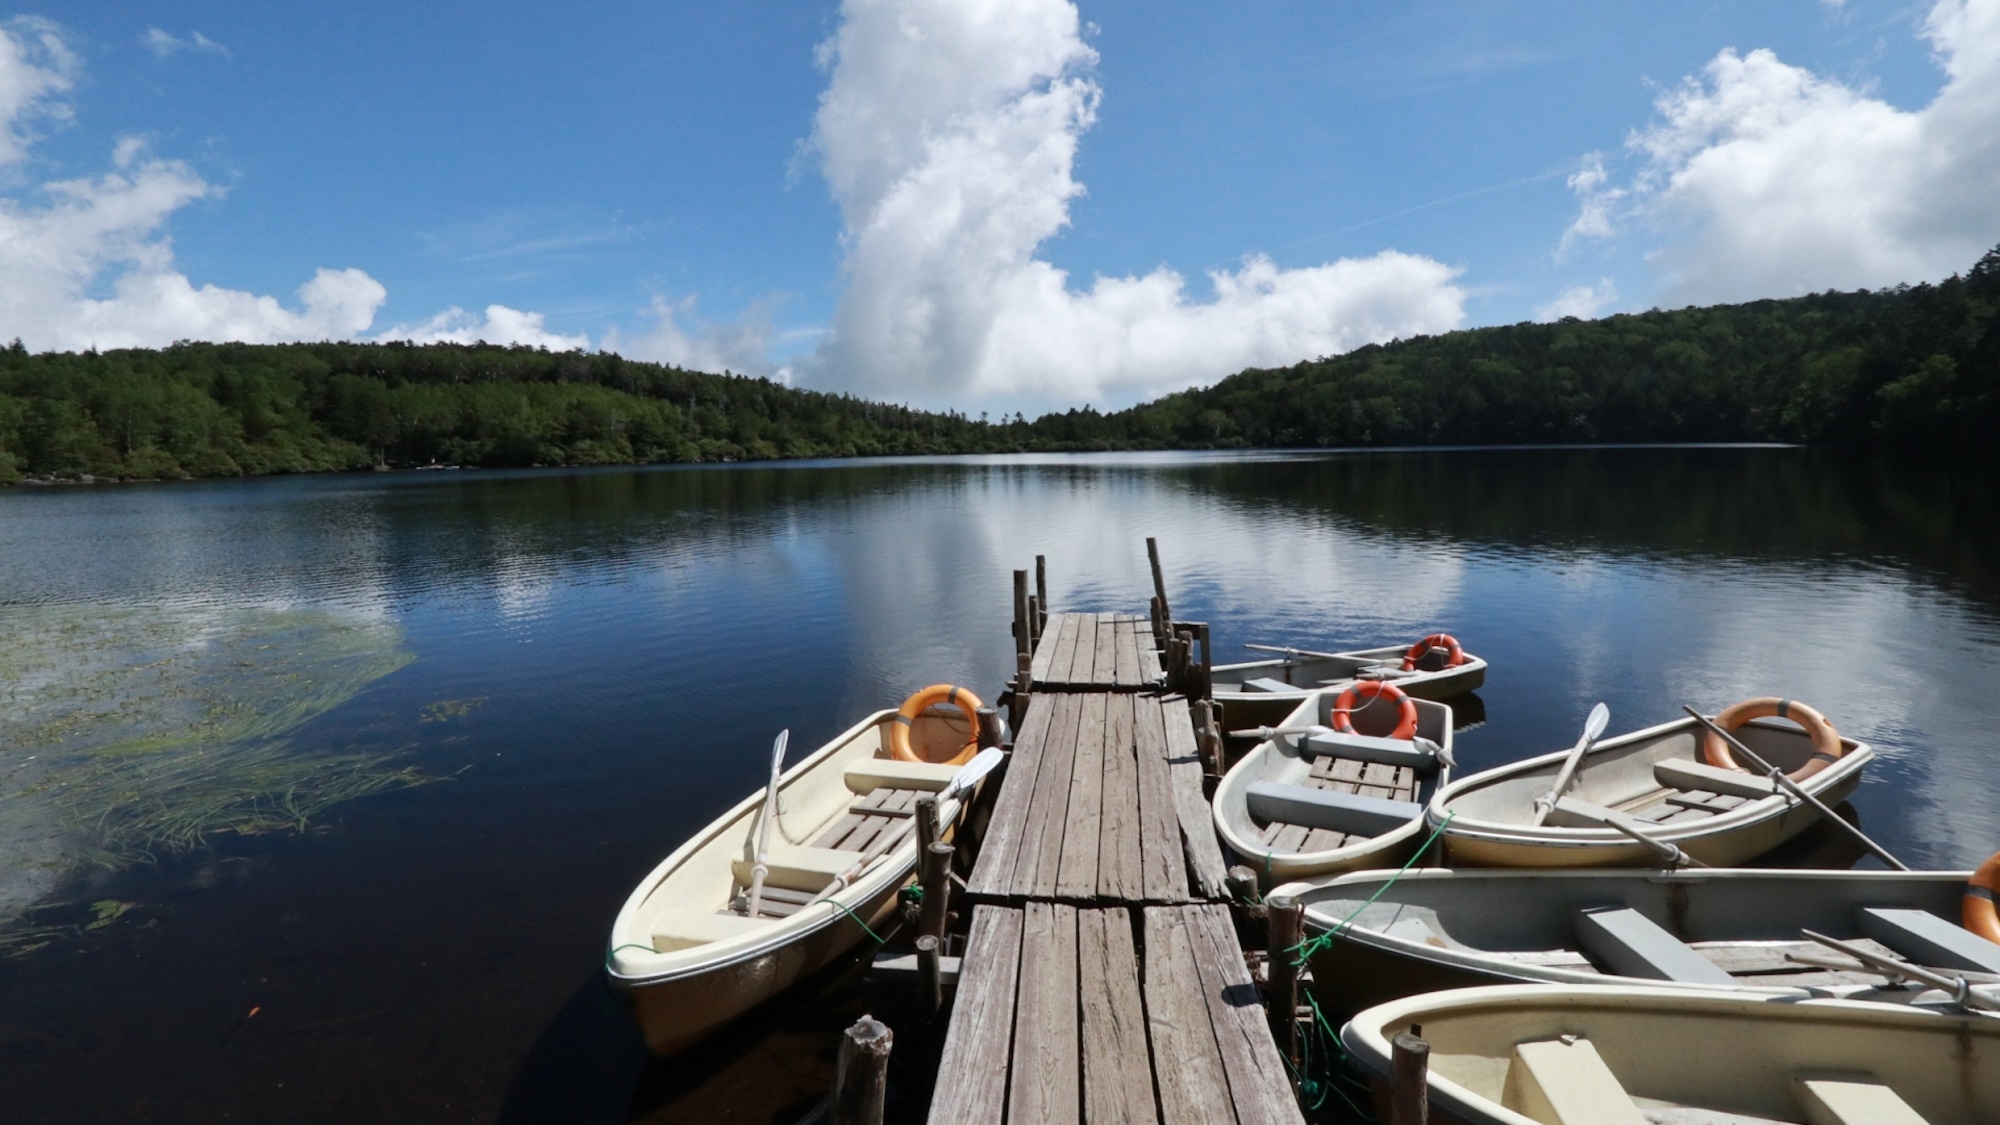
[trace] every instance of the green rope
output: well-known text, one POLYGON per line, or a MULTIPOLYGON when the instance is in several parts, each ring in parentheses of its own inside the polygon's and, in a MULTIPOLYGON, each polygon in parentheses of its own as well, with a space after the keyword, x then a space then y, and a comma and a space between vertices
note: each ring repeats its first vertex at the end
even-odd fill
POLYGON ((919 905, 924 901, 924 891, 921 885, 913 883, 901 889, 901 900, 906 904, 919 905))
POLYGON ((603 961, 608 972, 612 967, 612 961, 619 952, 628 949, 639 949, 656 954, 660 952, 649 944, 625 943, 614 947, 607 952, 603 961))
POLYGON ((825 901, 840 911, 847 914, 878 945, 885 944, 885 940, 874 931, 862 918, 836 899, 829 897, 825 901))
POLYGON ((1431 846, 1443 833, 1455 816, 1455 810, 1447 813, 1444 819, 1406 863, 1378 888, 1376 892, 1346 917, 1323 933, 1300 943, 1285 952, 1295 954, 1295 964, 1303 969, 1311 957, 1331 945, 1333 938, 1352 923, 1357 916, 1372 905, 1421 859, 1427 854, 1431 846))

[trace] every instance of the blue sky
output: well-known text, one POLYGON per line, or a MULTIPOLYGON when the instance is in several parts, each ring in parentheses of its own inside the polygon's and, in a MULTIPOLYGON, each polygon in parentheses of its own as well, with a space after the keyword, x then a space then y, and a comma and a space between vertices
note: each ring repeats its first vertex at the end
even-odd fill
POLYGON ((1054 0, 853 0, 840 4, 385 4, 361 1, 315 8, 263 3, 58 4, 16 10, 0 70, 0 108, 13 141, 0 162, 0 329, 41 348, 212 338, 502 338, 593 347, 964 409, 1111 403, 1419 331, 1939 278, 2000 241, 2000 2, 1262 3, 1190 7, 1054 0))

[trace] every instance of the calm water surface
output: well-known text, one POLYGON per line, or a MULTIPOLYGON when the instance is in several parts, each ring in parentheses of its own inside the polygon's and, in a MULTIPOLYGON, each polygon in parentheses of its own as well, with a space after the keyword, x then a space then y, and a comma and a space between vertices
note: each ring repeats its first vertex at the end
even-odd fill
MULTIPOLYGON (((430 780, 336 804, 299 832, 219 833, 192 851, 153 847, 152 861, 65 868, 16 839, 7 863, 49 873, 30 922, 55 934, 0 959, 0 1103, 9 1122, 763 1120, 807 1104, 831 1082, 826 1015, 780 1010, 680 1064, 651 1065, 597 976, 608 923, 632 884, 679 840, 759 784, 776 728, 809 747, 921 685, 946 679, 994 692, 1011 669, 1009 573, 1045 553, 1057 608, 1143 609, 1149 587, 1142 539, 1159 537, 1177 615, 1212 622, 1220 659, 1251 641, 1356 648, 1448 629, 1491 662, 1482 725, 1461 736, 1461 759, 1473 769, 1568 745, 1592 702, 1608 702, 1618 731, 1763 693, 1808 699, 1882 755, 1852 805, 1866 829, 1915 865, 1967 867, 2000 847, 2000 571, 1988 481, 1840 463, 1801 449, 1637 449, 1232 456, 1120 456, 488 474, 443 473, 0 492, 0 644, 64 622, 135 612, 201 622, 306 614, 389 638, 394 668, 288 730, 282 751, 304 762, 362 753, 430 780)), ((0 799, 33 821, 25 754, 0 742, 0 799)), ((859 1002, 833 981, 836 1018, 859 1002)))

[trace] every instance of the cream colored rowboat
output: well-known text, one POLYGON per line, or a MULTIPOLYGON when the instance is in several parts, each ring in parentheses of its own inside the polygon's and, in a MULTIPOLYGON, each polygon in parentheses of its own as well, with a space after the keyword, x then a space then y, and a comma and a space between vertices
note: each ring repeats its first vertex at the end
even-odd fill
MULTIPOLYGON (((1429 668, 1430 658, 1411 671, 1401 670, 1406 647, 1390 646, 1331 654, 1288 649, 1275 658, 1217 666, 1210 671, 1214 700, 1221 705, 1223 726, 1230 731, 1264 725, 1275 726, 1310 694, 1324 690, 1341 691, 1359 679, 1386 679, 1414 698, 1444 701, 1474 690, 1483 684, 1488 663, 1467 652, 1461 665, 1429 668)), ((1434 659, 1442 660, 1441 649, 1434 659)))
MULTIPOLYGON (((675 1054, 850 950, 865 937, 860 921, 878 930, 889 921, 917 860, 912 815, 920 792, 944 792, 960 767, 891 760, 888 746, 897 712, 884 709, 861 722, 780 775, 780 811, 769 837, 768 868, 759 918, 745 915, 765 798, 763 786, 674 851, 638 885, 613 923, 606 969, 612 984, 629 995, 648 1047, 660 1055, 675 1054), (834 894, 818 897, 846 873, 850 880, 834 894)), ((972 737, 962 714, 925 712, 913 721, 911 743, 921 757, 949 757, 972 737)), ((949 831, 963 804, 955 799, 940 803, 940 822, 949 831)))
MULTIPOLYGON (((1212 796, 1213 815, 1220 839, 1242 862, 1257 871, 1263 886, 1365 868, 1396 866, 1409 856, 1423 830, 1424 800, 1449 778, 1453 729, 1451 708, 1429 700, 1412 700, 1418 715, 1415 740, 1397 740, 1304 732, 1307 727, 1329 727, 1338 693, 1331 690, 1307 696, 1278 726, 1279 733, 1256 746, 1229 770, 1212 796)), ((1371 729, 1366 713, 1355 716, 1362 729, 1371 729)), ((1390 707, 1379 700, 1370 707, 1390 707)))
MULTIPOLYGON (((1658 867, 1656 852, 1603 822, 1605 810, 1631 819, 1647 836, 1678 847, 1702 863, 1717 867, 1736 866, 1768 851, 1809 826, 1818 814, 1759 775, 1714 769, 1699 760, 1698 728, 1690 717, 1596 743, 1585 756, 1567 793, 1543 826, 1533 825, 1536 799, 1548 793, 1569 752, 1557 752, 1464 777, 1439 790, 1426 814, 1433 829, 1451 815, 1443 840, 1451 866, 1556 867, 1658 867)), ((1799 728, 1757 719, 1735 733, 1750 749, 1784 771, 1797 771, 1812 755, 1812 742, 1799 728)), ((1842 737, 1842 756, 1798 784, 1826 804, 1835 804, 1853 791, 1873 753, 1866 744, 1842 737)))
POLYGON ((1426 991, 1504 983, 1643 985, 1663 984, 1907 1003, 1923 994, 1920 986, 1899 984, 1803 938, 1809 929, 1866 947, 1872 952, 1977 981, 2000 982, 2000 947, 1962 929, 1959 911, 1971 872, 1830 871, 1749 869, 1625 870, 1434 870, 1374 871, 1275 888, 1269 898, 1289 897, 1303 905, 1312 958, 1315 1000, 1336 1019, 1373 1005, 1426 991))
POLYGON ((1341 1029, 1342 1045, 1385 1098, 1393 1037, 1418 1025, 1428 1045, 1430 1121, 1480 1125, 1987 1125, 2000 1119, 2000 1019, 1951 1011, 1836 1000, 1806 1000, 1672 989, 1509 985, 1431 993, 1365 1010, 1341 1029))

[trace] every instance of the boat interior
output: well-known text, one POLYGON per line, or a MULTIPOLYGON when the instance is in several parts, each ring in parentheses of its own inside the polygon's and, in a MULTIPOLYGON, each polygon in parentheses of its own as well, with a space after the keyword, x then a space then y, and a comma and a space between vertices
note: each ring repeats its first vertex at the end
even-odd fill
MULTIPOLYGON (((1775 783, 1762 775, 1716 767, 1702 761, 1692 719, 1666 727, 1607 740, 1587 753, 1567 794, 1547 818, 1546 825, 1558 828, 1597 828, 1614 814, 1631 818, 1643 825, 1685 827, 1760 801, 1783 799, 1775 783)), ((1547 793, 1561 765, 1562 755, 1550 755, 1533 768, 1502 769, 1490 783, 1470 786, 1449 797, 1445 807, 1461 821, 1526 826, 1535 812, 1535 801, 1547 793)), ((1796 727, 1756 720, 1735 733, 1753 751, 1786 771, 1796 770, 1812 756, 1812 741, 1796 727)))
POLYGON ((1825 872, 1733 870, 1644 874, 1625 872, 1411 872, 1371 903, 1387 877, 1349 877, 1301 896, 1322 928, 1352 917, 1351 926, 1412 944, 1471 955, 1490 962, 1571 974, 1610 975, 1693 984, 1880 991, 1876 999, 1916 999, 1924 989, 1891 984, 1883 974, 1802 936, 1803 929, 1826 934, 1880 956, 1965 977, 1970 984, 2000 983, 2000 947, 1961 928, 1956 921, 1965 884, 1964 873, 1825 872))
POLYGON ((1410 1016, 1421 1020, 1433 1074, 1529 1120, 1554 1125, 1970 1125, 1993 1121, 2000 1097, 2000 1021, 1896 1010, 1885 1020, 1857 1005, 1725 1000, 1711 993, 1686 1006, 1653 994, 1609 990, 1601 997, 1538 1007, 1531 1002, 1428 1009, 1410 1016))
MULTIPOLYGON (((1377 698, 1366 703, 1352 714, 1353 735, 1325 734, 1279 739, 1272 743, 1263 768, 1246 789, 1246 810, 1256 838, 1278 853, 1319 853, 1357 844, 1404 825, 1419 816, 1441 769, 1439 746, 1449 746, 1451 711, 1443 704, 1414 699, 1419 717, 1414 739, 1389 739, 1397 721, 1396 704, 1377 698)), ((1336 695, 1324 692, 1311 702, 1316 711, 1311 721, 1331 727, 1336 695)), ((1288 723, 1301 726, 1307 717, 1297 713, 1288 723)))
POLYGON ((1234 686, 1244 693, 1297 693, 1345 683, 1358 678, 1386 679, 1390 682, 1444 669, 1448 654, 1443 650, 1432 650, 1419 660, 1417 668, 1406 672, 1400 666, 1406 649, 1393 646, 1340 654, 1293 653, 1269 659, 1218 666, 1211 673, 1212 682, 1219 688, 1234 686))

